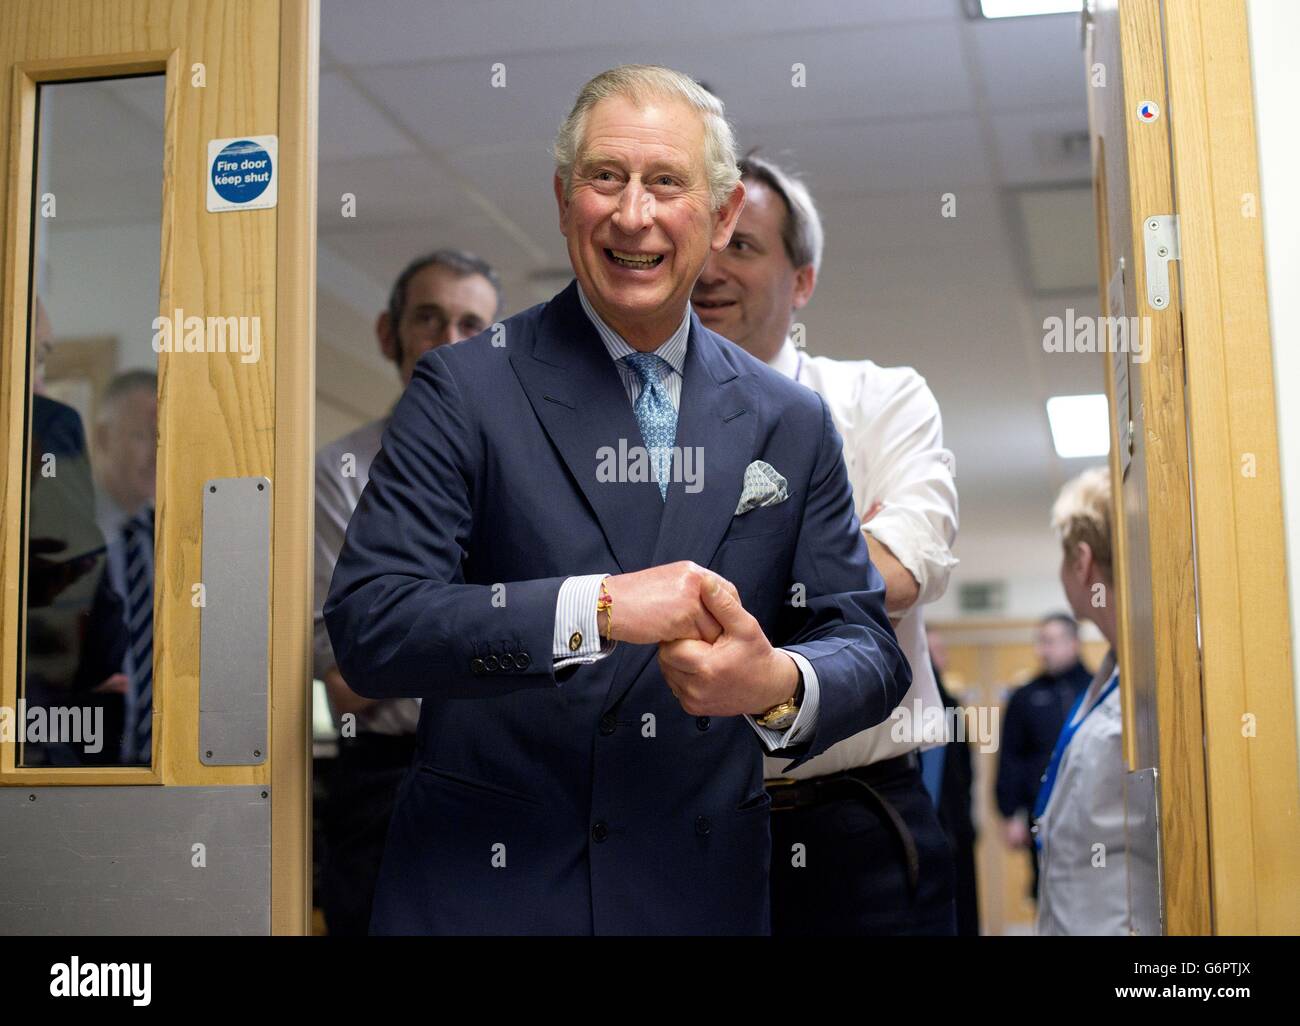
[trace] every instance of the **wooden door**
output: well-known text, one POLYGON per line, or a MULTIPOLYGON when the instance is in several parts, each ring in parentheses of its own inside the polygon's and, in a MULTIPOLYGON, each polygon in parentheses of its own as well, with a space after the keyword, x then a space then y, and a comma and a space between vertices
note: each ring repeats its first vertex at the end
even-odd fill
POLYGON ((1300 921, 1300 882, 1294 853, 1300 846, 1295 731, 1276 430, 1260 220, 1245 201, 1259 197, 1245 9, 1241 0, 1092 0, 1085 16, 1086 64, 1099 243, 1101 315, 1137 319, 1142 344, 1106 354, 1106 381, 1111 413, 1114 551, 1127 769, 1130 898, 1134 932, 1179 934, 1295 932, 1300 921), (1267 719, 1267 739, 1254 727, 1267 719))
POLYGON ((0 932, 306 932, 310 907, 309 784, 311 478, 314 326, 316 123, 318 10, 313 0, 26 0, 0 4, 0 194, 8 205, 0 236, 0 436, 3 530, 0 534, 0 705, 11 710, 39 685, 93 722, 105 709, 125 709, 121 736, 81 747, 0 734, 0 834, 7 838, 0 932), (126 486, 126 443, 116 450, 116 424, 82 411, 45 376, 43 348, 99 311, 128 390, 95 408, 156 404, 150 498, 113 521, 105 511, 126 486), (46 651, 50 625, 77 624, 67 679, 46 651), (92 871, 80 878, 59 850, 71 833, 92 871), (151 594, 140 584, 152 522, 151 594), (121 658, 131 665, 119 678, 101 675, 121 658))

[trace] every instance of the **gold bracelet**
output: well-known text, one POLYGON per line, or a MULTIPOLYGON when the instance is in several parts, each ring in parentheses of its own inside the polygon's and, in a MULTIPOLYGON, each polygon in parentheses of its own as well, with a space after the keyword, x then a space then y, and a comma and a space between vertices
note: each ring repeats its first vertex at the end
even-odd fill
POLYGON ((612 610, 613 602, 605 583, 605 579, 602 579, 596 608, 598 614, 603 611, 607 617, 605 637, 607 641, 612 641, 612 629, 613 623, 612 610))

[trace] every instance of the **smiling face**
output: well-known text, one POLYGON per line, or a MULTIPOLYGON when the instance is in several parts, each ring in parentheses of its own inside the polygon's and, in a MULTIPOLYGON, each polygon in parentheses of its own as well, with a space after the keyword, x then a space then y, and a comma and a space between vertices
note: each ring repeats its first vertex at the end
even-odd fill
POLYGON ((625 97, 617 96, 598 101, 588 115, 567 198, 559 175, 554 184, 570 260, 584 293, 602 318, 633 347, 646 352, 662 344, 678 326, 696 280, 710 252, 725 249, 744 199, 744 187, 739 185, 719 210, 712 210, 704 157, 705 130, 702 117, 684 101, 654 98, 641 108, 625 97))
POLYGON ((761 181, 746 179, 746 202, 728 246, 710 256, 691 296, 696 312, 704 325, 741 346, 758 359, 768 361, 776 357, 789 331, 794 311, 809 302, 815 285, 815 273, 811 264, 795 269, 782 242, 788 211, 783 197, 761 181))

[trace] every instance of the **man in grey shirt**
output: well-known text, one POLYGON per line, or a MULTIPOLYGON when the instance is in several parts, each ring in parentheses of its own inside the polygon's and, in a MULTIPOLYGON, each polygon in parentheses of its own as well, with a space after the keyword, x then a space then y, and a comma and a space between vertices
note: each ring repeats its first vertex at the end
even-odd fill
MULTIPOLYGON (((415 733, 420 711, 419 699, 372 700, 356 695, 339 673, 321 612, 349 521, 365 487, 387 422, 387 417, 366 424, 319 450, 315 466, 316 522, 314 628, 314 673, 326 683, 333 716, 340 732, 339 754, 331 782, 325 822, 326 849, 322 903, 330 935, 363 935, 367 932, 372 899, 396 789, 415 752, 415 733)), ((398 368, 404 388, 409 384, 417 361, 427 350, 466 339, 490 327, 501 309, 500 278, 489 264, 461 250, 439 250, 413 260, 393 284, 386 310, 377 317, 376 333, 380 349, 398 368)))

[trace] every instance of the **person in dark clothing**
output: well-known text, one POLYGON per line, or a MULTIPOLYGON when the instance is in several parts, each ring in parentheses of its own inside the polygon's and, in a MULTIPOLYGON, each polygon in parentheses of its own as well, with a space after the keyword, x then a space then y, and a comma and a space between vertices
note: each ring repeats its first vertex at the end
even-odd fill
POLYGON ((1024 848, 1029 851, 1033 868, 1032 894, 1038 896, 1038 864, 1030 832, 1030 818, 1042 777, 1065 720, 1078 695, 1091 681, 1091 673, 1079 659, 1078 623, 1068 614, 1059 613, 1045 617, 1039 624, 1035 644, 1036 654, 1043 666, 1041 674, 1011 694, 1004 713, 1001 750, 996 787, 996 798, 1008 844, 1012 849, 1024 848))
MULTIPOLYGON (((972 814, 972 791, 973 771, 968 741, 952 739, 943 747, 944 757, 940 787, 936 806, 940 822, 948 838, 954 856, 957 936, 978 936, 980 932, 975 854, 976 831, 972 814)), ((945 708, 957 708, 960 704, 945 688, 938 662, 934 660, 932 647, 932 665, 941 700, 945 708)))

